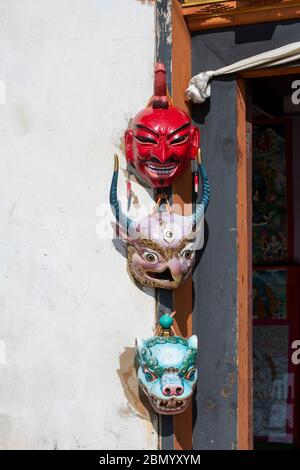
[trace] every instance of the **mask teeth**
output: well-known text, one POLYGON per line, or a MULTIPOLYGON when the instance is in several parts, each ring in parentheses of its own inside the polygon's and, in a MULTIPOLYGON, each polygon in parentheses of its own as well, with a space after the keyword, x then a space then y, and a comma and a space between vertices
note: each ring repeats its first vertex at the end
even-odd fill
POLYGON ((172 398, 168 400, 166 400, 160 399, 154 396, 151 396, 151 399, 155 406, 160 409, 166 411, 173 411, 178 410, 184 407, 187 403, 187 399, 178 399, 172 398))
POLYGON ((165 175, 170 173, 174 170, 175 170, 177 166, 176 164, 162 165, 157 165, 150 163, 148 163, 147 166, 148 169, 158 174, 159 175, 165 175))

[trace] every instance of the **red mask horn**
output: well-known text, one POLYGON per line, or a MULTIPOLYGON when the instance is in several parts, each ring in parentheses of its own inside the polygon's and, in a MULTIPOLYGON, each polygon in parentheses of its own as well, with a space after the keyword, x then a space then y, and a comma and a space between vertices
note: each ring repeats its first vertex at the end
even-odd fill
POLYGON ((154 83, 154 95, 151 100, 151 105, 153 109, 160 109, 158 108, 167 109, 169 106, 169 100, 167 95, 166 76, 166 70, 164 65, 159 61, 156 65, 154 73, 155 74, 154 83))

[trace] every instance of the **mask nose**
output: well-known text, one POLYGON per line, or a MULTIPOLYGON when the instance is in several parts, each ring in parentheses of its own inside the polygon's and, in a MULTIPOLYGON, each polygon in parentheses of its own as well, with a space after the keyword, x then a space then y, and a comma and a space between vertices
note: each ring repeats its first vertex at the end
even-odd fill
POLYGON ((181 385, 177 384, 167 384, 163 386, 162 391, 163 395, 168 396, 178 396, 182 395, 183 391, 183 387, 181 385))
POLYGON ((163 376, 161 380, 161 389, 164 396, 169 396, 167 397, 175 396, 179 396, 183 394, 184 390, 181 378, 179 377, 177 373, 167 372, 163 375, 163 376))
POLYGON ((160 159, 161 163, 165 163, 167 161, 168 157, 168 148, 167 143, 165 138, 161 138, 159 144, 159 152, 160 156, 159 161, 160 159))

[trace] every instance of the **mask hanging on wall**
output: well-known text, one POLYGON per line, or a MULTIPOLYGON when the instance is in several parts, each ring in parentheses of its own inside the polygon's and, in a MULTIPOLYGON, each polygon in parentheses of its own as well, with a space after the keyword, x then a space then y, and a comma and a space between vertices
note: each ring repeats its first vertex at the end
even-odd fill
MULTIPOLYGON (((189 115, 173 105, 167 91, 166 82, 166 71, 163 63, 158 63, 155 68, 154 93, 146 107, 135 116, 125 134, 125 150, 127 165, 127 210, 129 210, 132 193, 130 180, 130 176, 133 171, 141 181, 156 189, 156 205, 152 213, 136 221, 124 214, 119 201, 117 191, 119 167, 118 156, 115 154, 115 164, 110 191, 110 203, 116 219, 116 233, 127 245, 127 256, 128 268, 133 279, 143 286, 154 288, 175 289, 182 285, 191 274, 195 263, 196 251, 204 247, 204 215, 208 205, 210 196, 210 187, 204 166, 201 161, 199 148, 200 134, 198 127, 193 126, 189 115), (173 213, 167 197, 162 190, 171 186, 187 169, 191 163, 194 180, 194 191, 197 195, 197 200, 193 207, 192 214, 187 216, 173 213), (201 194, 198 193, 199 175, 201 179, 201 194)), ((136 338, 136 353, 138 361, 138 380, 141 388, 147 396, 154 410, 159 414, 174 415, 184 412, 189 405, 197 380, 196 360, 198 343, 197 336, 194 335, 187 339, 176 335, 173 329, 173 320, 171 315, 166 314, 161 317, 155 336, 145 339, 136 338)))
POLYGON ((146 340, 137 338, 136 343, 136 348, 138 363, 138 379, 140 387, 147 396, 154 410, 159 414, 172 415, 181 413, 187 409, 195 387, 197 379, 196 360, 198 343, 197 336, 194 335, 187 339, 174 335, 172 316, 166 314, 161 317, 156 335, 146 340))
POLYGON ((125 134, 125 148, 129 174, 132 169, 140 178, 144 182, 155 188, 164 188, 172 185, 173 181, 184 173, 191 161, 197 160, 200 137, 199 129, 192 125, 190 116, 186 113, 173 105, 167 92, 165 67, 162 63, 158 63, 155 68, 154 89, 154 94, 145 108, 132 119, 130 127, 125 134))
POLYGON ((210 192, 208 179, 203 164, 199 161, 199 171, 202 182, 202 192, 192 214, 188 216, 174 214, 167 202, 167 210, 160 211, 160 200, 165 199, 165 195, 161 194, 153 212, 149 215, 136 222, 123 214, 117 194, 118 173, 119 169, 118 159, 115 155, 115 164, 110 193, 110 203, 116 218, 117 232, 122 239, 127 243, 127 250, 128 268, 133 278, 140 284, 147 287, 170 289, 176 289, 187 280, 191 273, 194 266, 196 250, 201 249, 204 243, 204 214, 208 205, 210 192))

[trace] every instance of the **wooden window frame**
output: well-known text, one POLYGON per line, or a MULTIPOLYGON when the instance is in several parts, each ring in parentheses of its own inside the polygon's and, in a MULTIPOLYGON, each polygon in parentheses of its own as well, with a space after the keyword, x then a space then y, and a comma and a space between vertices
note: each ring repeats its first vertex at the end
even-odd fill
POLYGON ((279 0, 275 3, 274 0, 230 0, 198 1, 186 0, 182 5, 183 14, 189 29, 191 31, 229 27, 233 26, 295 19, 300 17, 300 0, 279 0))

